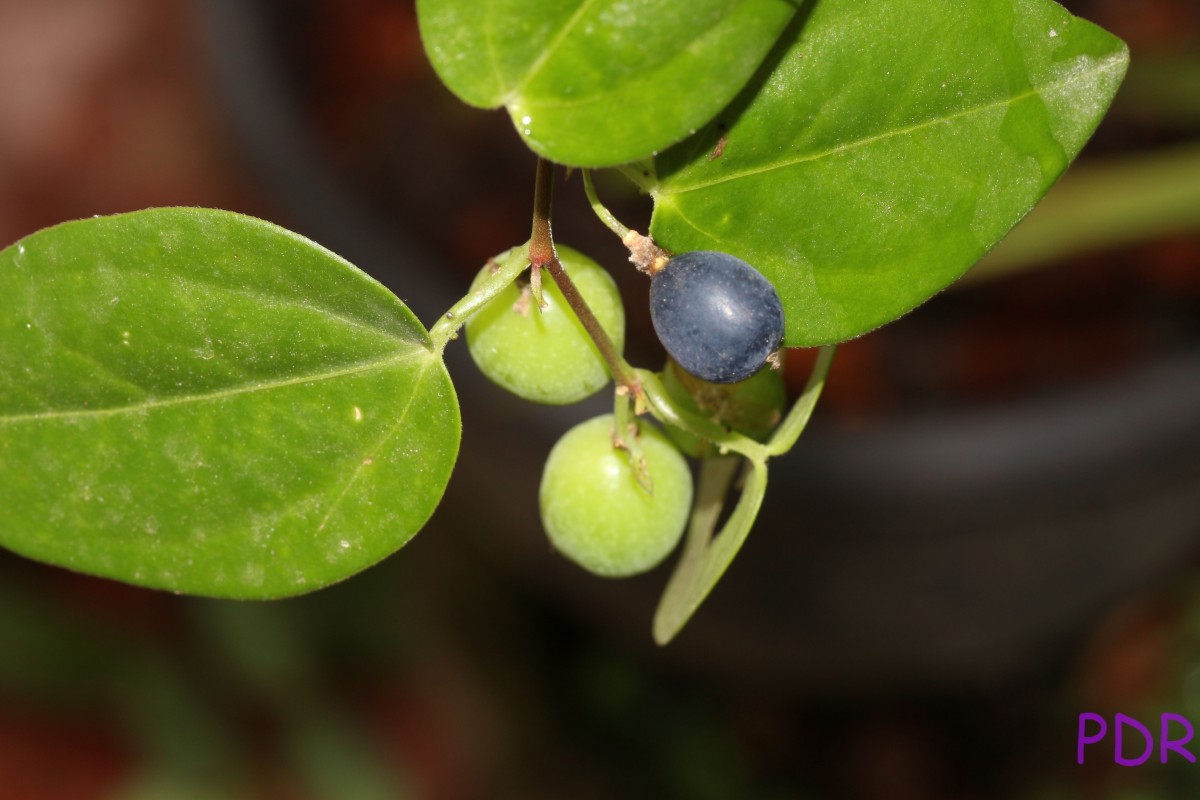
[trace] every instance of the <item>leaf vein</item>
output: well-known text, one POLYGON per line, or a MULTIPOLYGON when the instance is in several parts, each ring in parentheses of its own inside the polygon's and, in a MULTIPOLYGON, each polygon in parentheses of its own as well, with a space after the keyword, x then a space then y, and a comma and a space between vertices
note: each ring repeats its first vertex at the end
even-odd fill
POLYGON ((1020 93, 947 115, 925 120, 909 126, 847 142, 820 152, 802 155, 795 158, 735 172, 688 186, 660 189, 657 195, 676 195, 704 189, 714 186, 834 156, 892 138, 911 134, 923 129, 982 113, 1019 102, 1036 95, 1060 89, 1082 80, 1104 72, 1120 69, 1119 59, 1109 58, 1105 59, 1096 69, 1074 73, 1063 80, 1027 90, 1020 93))
POLYGON ((585 0, 533 62, 522 78, 505 99, 505 105, 511 103, 513 99, 520 96, 553 55, 565 41, 571 32, 579 23, 596 0, 585 0))
POLYGON ((401 365, 421 354, 417 352, 405 352, 324 372, 300 375, 283 379, 264 381, 253 381, 223 389, 195 394, 163 398, 154 398, 133 404, 106 408, 59 410, 0 416, 0 427, 32 422, 111 416, 134 413, 187 404, 222 400, 244 394, 269 391, 307 383, 314 383, 401 365))
POLYGON ((220 293, 246 298, 260 303, 263 310, 282 308, 299 308, 345 324, 350 327, 379 333, 388 339, 398 343, 411 344, 419 340, 407 338, 371 322, 344 316, 324 307, 306 302, 302 299, 275 295, 245 287, 235 288, 224 286, 184 274, 178 274, 174 276, 179 282, 220 293))
MULTIPOLYGON (((380 449, 392 438, 403 425, 406 420, 407 416, 420 392, 422 385, 429 375, 429 365, 428 363, 412 386, 412 390, 396 421, 371 448, 368 453, 372 458, 379 453, 380 449)), ((342 489, 323 517, 316 530, 322 533, 335 512, 362 474, 367 464, 367 458, 360 461, 342 489)))

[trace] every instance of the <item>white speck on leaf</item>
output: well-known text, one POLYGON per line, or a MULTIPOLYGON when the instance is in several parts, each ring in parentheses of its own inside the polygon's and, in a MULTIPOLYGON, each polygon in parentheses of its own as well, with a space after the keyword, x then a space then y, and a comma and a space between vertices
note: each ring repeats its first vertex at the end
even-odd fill
POLYGON ((246 583, 252 586, 261 586, 264 581, 265 576, 265 572, 261 564, 248 563, 243 569, 243 578, 246 583))
POLYGON ((1049 37, 1051 38, 1055 38, 1058 36, 1058 32, 1054 29, 1052 28, 1049 32, 1049 37))
POLYGON ((363 419, 363 413, 360 407, 355 406, 353 410, 354 418, 356 422, 361 422, 363 419))
POLYGON ((341 540, 339 543, 339 547, 343 550, 348 550, 350 547, 350 542, 347 540, 341 540))

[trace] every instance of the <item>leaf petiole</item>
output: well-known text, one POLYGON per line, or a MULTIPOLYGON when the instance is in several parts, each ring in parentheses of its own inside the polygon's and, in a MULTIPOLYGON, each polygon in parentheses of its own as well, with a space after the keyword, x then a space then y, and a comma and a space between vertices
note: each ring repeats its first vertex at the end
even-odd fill
POLYGON ((599 219, 615 234, 623 240, 629 235, 630 229, 619 221, 612 213, 599 199, 592 179, 591 170, 583 169, 582 175, 585 192, 592 209, 599 219))
POLYGON ((793 447, 809 421, 822 391, 836 351, 836 345, 829 345, 821 348, 804 389, 790 411, 777 428, 765 446, 768 457, 782 455, 793 447))
POLYGON ((428 330, 436 353, 441 354, 448 342, 456 338, 458 332, 466 322, 517 278, 529 264, 529 245, 527 243, 500 256, 499 266, 476 290, 471 292, 456 303, 428 330))
POLYGON ((721 453, 734 452, 753 460, 765 461, 770 455, 765 446, 737 432, 729 430, 699 415, 680 407, 669 394, 659 377, 649 370, 639 369, 636 371, 649 411, 662 422, 679 428, 695 436, 711 441, 721 453))
POLYGON ((599 200, 589 170, 583 170, 583 180, 586 194, 593 210, 602 222, 619 237, 630 252, 629 261, 645 274, 652 276, 663 269, 671 257, 670 253, 656 244, 652 238, 629 228, 620 222, 616 218, 599 200))

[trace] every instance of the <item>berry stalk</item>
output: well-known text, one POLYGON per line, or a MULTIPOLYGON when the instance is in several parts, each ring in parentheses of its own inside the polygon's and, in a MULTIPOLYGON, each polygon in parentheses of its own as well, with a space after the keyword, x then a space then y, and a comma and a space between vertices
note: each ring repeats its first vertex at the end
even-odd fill
POLYGON ((563 267, 555 250, 551 227, 554 166, 549 162, 539 157, 536 169, 532 234, 529 244, 529 258, 532 270, 546 269, 597 348, 617 384, 636 396, 640 395, 640 384, 634 371, 622 357, 563 267))

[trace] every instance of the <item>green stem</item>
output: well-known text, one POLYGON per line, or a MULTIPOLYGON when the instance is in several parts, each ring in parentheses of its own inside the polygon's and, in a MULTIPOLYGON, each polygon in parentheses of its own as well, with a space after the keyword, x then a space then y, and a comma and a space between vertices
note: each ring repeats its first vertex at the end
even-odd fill
POLYGON ((657 375, 647 370, 638 369, 637 375, 650 412, 660 421, 712 442, 722 454, 729 452, 738 453, 753 461, 765 461, 770 455, 765 446, 739 433, 728 430, 701 416, 679 407, 671 397, 657 375))
POLYGON ((821 348, 803 392, 772 436, 766 446, 767 456, 783 455, 793 447, 810 419, 825 383, 836 349, 836 345, 830 345, 821 348))
POLYGON ((636 424, 636 417, 631 407, 631 399, 626 392, 614 392, 614 441, 620 443, 627 439, 631 424, 636 424))
POLYGON ((614 402, 613 443, 615 447, 625 450, 628 455, 629 465, 639 485, 648 493, 653 494, 653 483, 647 467, 640 439, 640 431, 633 405, 633 401, 628 392, 614 392, 614 402))
POLYGON ((584 169, 582 173, 585 192, 593 210, 601 221, 614 233, 623 240, 628 236, 630 229, 617 220, 613 214, 603 205, 599 199, 594 186, 590 170, 584 169))
POLYGON ((486 278, 483 283, 452 306, 430 329, 430 335, 436 352, 440 354, 448 342, 456 338, 459 330, 470 318, 516 279, 529 263, 529 248, 527 244, 512 249, 507 254, 500 256, 502 260, 498 269, 486 278))

